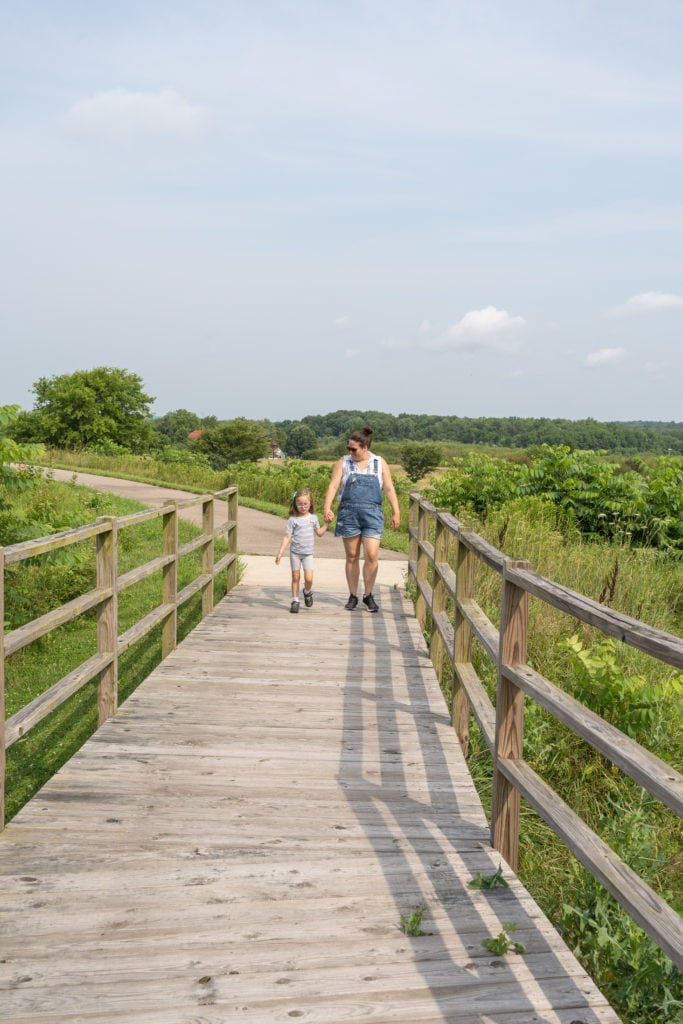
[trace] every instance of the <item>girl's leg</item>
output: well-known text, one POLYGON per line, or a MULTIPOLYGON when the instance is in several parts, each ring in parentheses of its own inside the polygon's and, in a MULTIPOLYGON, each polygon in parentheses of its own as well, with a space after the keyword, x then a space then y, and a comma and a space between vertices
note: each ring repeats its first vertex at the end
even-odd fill
POLYGON ((291 585, 292 599, 298 599, 299 595, 300 574, 300 570, 292 570, 292 580, 291 585))

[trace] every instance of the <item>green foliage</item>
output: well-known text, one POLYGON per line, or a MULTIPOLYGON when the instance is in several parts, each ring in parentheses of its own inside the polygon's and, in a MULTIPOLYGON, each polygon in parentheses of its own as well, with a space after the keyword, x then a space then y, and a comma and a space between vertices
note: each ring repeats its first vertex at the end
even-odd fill
POLYGON ((662 547, 670 546, 678 550, 683 550, 683 461, 660 457, 646 474, 647 482, 647 530, 650 542, 653 546, 662 547))
POLYGON ((6 545, 41 534, 34 532, 33 525, 17 504, 21 497, 26 495, 35 488, 40 473, 29 464, 40 459, 44 453, 42 445, 28 444, 20 444, 5 434, 13 428, 20 413, 20 407, 16 405, 0 406, 0 545, 6 545))
POLYGON ((207 457, 212 469, 223 469, 234 463, 245 462, 255 462, 267 455, 270 449, 268 434, 261 424, 244 418, 238 418, 219 424, 215 427, 204 430, 200 438, 192 443, 193 448, 207 457))
POLYGON ((418 937, 430 934, 430 933, 423 931, 421 927, 424 914, 424 908, 413 910, 408 916, 401 914, 400 919, 401 928, 404 933, 411 937, 418 937))
POLYGON ((495 938, 489 938, 482 940, 482 945, 488 950, 498 956, 502 956, 511 951, 518 953, 524 953, 527 947, 522 943, 511 939, 510 935, 516 931, 516 924, 513 922, 504 922, 503 928, 495 938))
POLYGON ((454 460, 454 467, 443 473, 425 493, 435 505, 449 509, 461 519, 472 514, 485 520, 491 513, 520 498, 535 497, 547 503, 554 511, 558 528, 572 522, 585 537, 605 538, 625 543, 683 550, 683 466, 678 459, 660 458, 646 475, 634 470, 623 471, 615 464, 605 461, 601 452, 573 451, 568 447, 543 445, 531 451, 527 465, 507 461, 476 453, 454 460))
POLYGON ((188 435, 195 430, 211 428, 218 426, 218 419, 214 416, 202 417, 185 409, 178 409, 153 420, 153 428, 161 436, 163 444, 186 447, 189 441, 188 435))
POLYGON ((499 887, 503 887, 507 888, 508 884, 502 874, 502 864, 500 864, 496 872, 488 875, 483 875, 478 871, 476 875, 468 884, 468 888, 477 889, 490 890, 499 887))
POLYGON ((301 457, 303 454, 316 447, 317 439, 315 433, 308 424, 299 424, 287 431, 285 444, 287 455, 293 458, 301 457))
POLYGON ((461 519, 469 513, 485 518, 490 509, 500 508, 517 494, 517 484, 522 470, 520 466, 487 456, 472 453, 463 458, 453 460, 454 468, 447 470, 425 492, 431 502, 441 508, 446 508, 461 519))
POLYGON ((160 463, 171 464, 178 466, 196 467, 203 469, 211 469, 208 457, 202 452, 191 450, 181 445, 167 445, 155 454, 155 460, 160 463))
POLYGON ((416 482, 435 469, 440 463, 442 455, 440 445, 428 442, 414 442, 410 441, 402 445, 400 449, 400 461, 410 480, 416 482))
POLYGON ((36 399, 33 411, 23 414, 17 421, 15 437, 69 449, 76 449, 112 442, 130 451, 143 451, 152 441, 152 432, 149 422, 149 408, 154 399, 142 391, 142 380, 138 375, 119 368, 99 367, 57 376, 38 378, 32 389, 36 399))
MULTIPOLYGON (((668 1024, 683 1020, 683 974, 581 865, 573 860, 568 863, 562 888, 565 898, 560 897, 556 916, 559 929, 564 939, 591 975, 598 980, 603 992, 628 1024, 668 1024), (566 893, 571 893, 571 903, 566 898, 566 893)), ((665 866, 666 854, 659 846, 657 836, 646 813, 637 800, 630 804, 617 797, 602 822, 605 839, 636 872, 646 879, 655 879, 665 866)), ((665 890, 661 895, 670 903, 676 905, 672 893, 665 890)))
POLYGON ((626 675, 621 662, 616 642, 607 636, 587 649, 576 634, 559 643, 568 653, 573 671, 572 676, 573 692, 577 699, 631 737, 650 746, 654 745, 665 721, 664 716, 678 718, 683 710, 683 674, 664 680, 649 682, 641 675, 626 675))

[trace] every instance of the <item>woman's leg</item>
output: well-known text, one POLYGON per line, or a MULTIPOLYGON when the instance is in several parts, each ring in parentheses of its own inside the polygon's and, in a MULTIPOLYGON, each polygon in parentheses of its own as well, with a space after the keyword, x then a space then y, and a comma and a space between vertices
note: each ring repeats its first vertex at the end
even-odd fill
POLYGON ((362 537, 364 557, 363 570, 364 597, 371 594, 377 577, 380 542, 380 538, 372 537, 362 537))
POLYGON ((360 535, 352 537, 344 537, 343 540, 346 556, 345 570, 347 582, 350 594, 355 596, 357 593, 360 575, 360 561, 361 539, 360 535))

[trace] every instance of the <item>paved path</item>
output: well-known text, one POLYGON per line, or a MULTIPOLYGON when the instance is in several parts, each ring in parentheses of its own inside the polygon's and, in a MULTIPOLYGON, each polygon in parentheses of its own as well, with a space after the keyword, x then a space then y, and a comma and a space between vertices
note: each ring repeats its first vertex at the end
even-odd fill
MULTIPOLYGON (((288 561, 284 560, 279 567, 275 565, 274 559, 284 532, 285 520, 270 514, 239 506, 238 547, 245 569, 242 581, 254 585, 267 585, 289 587, 288 561)), ((187 491, 93 474, 67 470, 51 469, 49 474, 57 481, 71 481, 147 505, 160 505, 166 501, 187 499, 190 495, 187 491)), ((344 557, 342 542, 328 531, 316 544, 315 589, 346 591, 343 563, 344 557)), ((405 583, 407 560, 404 554, 381 548, 378 587, 402 587, 405 583)), ((197 525, 201 525, 201 509, 194 508, 182 513, 197 525)), ((221 512, 226 513, 226 507, 220 502, 216 510, 217 523, 221 512)))

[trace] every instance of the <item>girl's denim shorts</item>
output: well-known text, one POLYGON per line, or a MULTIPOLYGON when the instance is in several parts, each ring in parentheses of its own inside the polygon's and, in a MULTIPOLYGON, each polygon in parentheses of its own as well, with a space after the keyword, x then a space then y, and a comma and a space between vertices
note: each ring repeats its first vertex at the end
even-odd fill
POLYGON ((361 504, 355 505, 343 503, 338 508, 337 518, 334 536, 342 538, 360 536, 371 538, 377 538, 382 535, 384 528, 384 517, 381 505, 373 504, 361 504))

